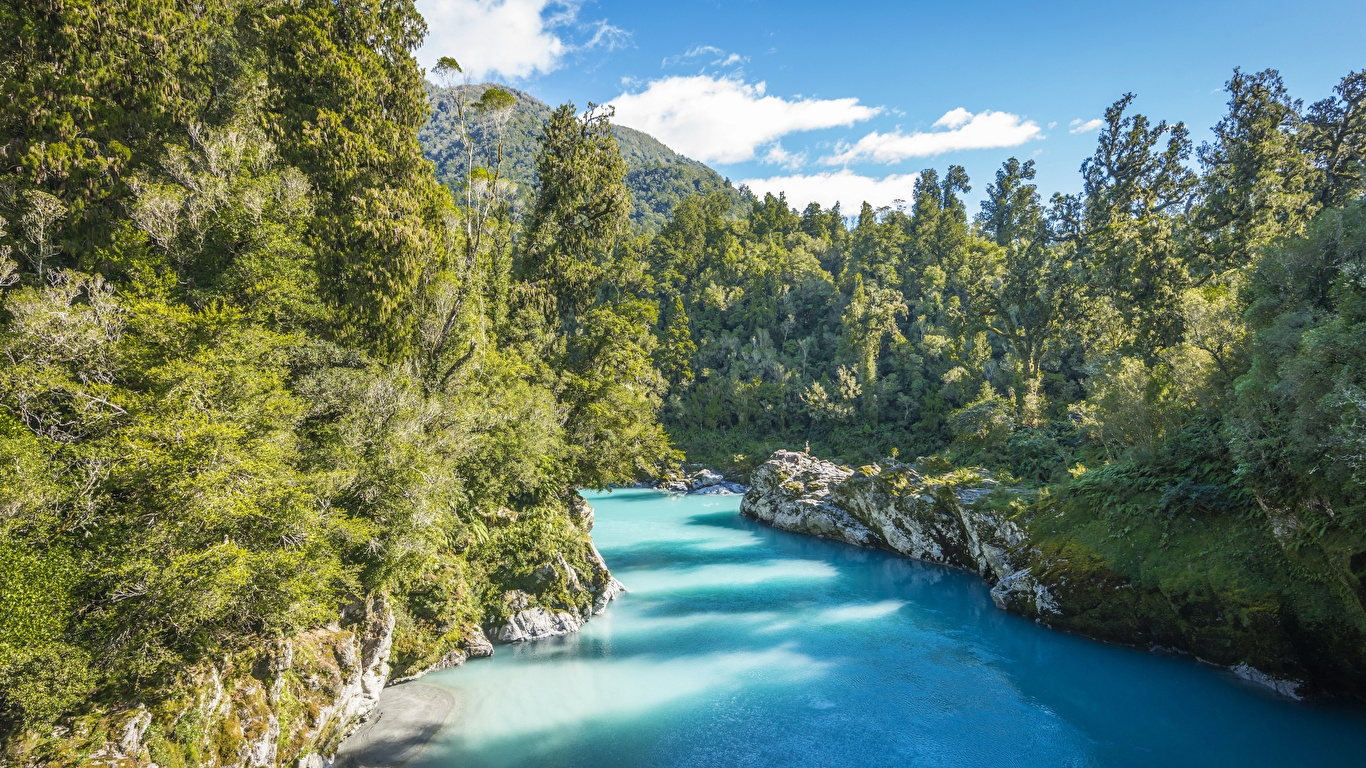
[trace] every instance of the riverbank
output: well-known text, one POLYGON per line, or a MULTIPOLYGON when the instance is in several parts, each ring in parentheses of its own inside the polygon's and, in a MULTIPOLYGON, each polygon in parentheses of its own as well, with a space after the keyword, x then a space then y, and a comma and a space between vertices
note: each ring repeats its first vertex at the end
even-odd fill
MULTIPOLYGON (((415 681, 386 687, 366 721, 342 743, 332 763, 336 768, 395 768, 411 761, 450 718, 457 715, 456 700, 449 690, 415 681)), ((321 768, 325 762, 316 757, 302 768, 321 768)))
POLYGON ((1236 765, 1257 768, 1350 764, 1366 747, 1366 715, 1357 710, 1299 704, 1185 657, 1144 653, 1047 629, 995 608, 984 583, 974 574, 808 536, 794 535, 740 516, 738 496, 670 495, 642 489, 587 495, 598 515, 593 537, 615 576, 632 589, 577 634, 498 647, 496 656, 422 678, 453 693, 461 708, 405 768, 505 768, 545 764, 563 768, 633 768, 682 765, 840 766, 957 765, 966 768, 1054 768, 1064 766, 1236 765))
POLYGON ((961 469, 932 476, 891 460, 853 470, 798 452, 780 451, 756 471, 741 513, 785 530, 896 552, 910 558, 972 570, 988 582, 996 606, 1052 628, 1136 647, 1191 654, 1286 696, 1363 695, 1366 638, 1348 622, 1324 619, 1321 600, 1331 599, 1331 589, 1299 579, 1270 527, 1251 515, 1174 519, 1159 530, 1148 530, 1133 521, 1115 521, 1081 492, 1064 495, 1005 485, 981 470, 961 469))

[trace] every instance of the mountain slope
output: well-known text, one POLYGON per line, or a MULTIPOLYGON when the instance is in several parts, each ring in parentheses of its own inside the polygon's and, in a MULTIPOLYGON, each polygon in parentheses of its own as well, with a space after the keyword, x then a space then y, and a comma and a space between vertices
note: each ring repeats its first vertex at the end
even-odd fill
MULTIPOLYGON (((614 126, 615 134, 628 167, 627 183, 633 199, 632 223, 644 229, 655 230, 661 227, 674 206, 686 196, 727 190, 738 200, 739 194, 729 181, 705 164, 680 155, 647 134, 622 126, 614 126)), ((491 83, 443 88, 427 85, 433 113, 418 135, 425 155, 436 164, 437 179, 455 190, 465 176, 467 159, 460 142, 455 100, 462 91, 467 105, 477 101, 491 83)), ((534 165, 541 129, 553 108, 526 93, 506 86, 498 86, 517 99, 503 127, 503 174, 516 186, 515 205, 523 206, 529 203, 535 179, 534 165)), ((498 129, 491 120, 467 112, 470 133, 476 144, 476 164, 490 165, 498 129)))

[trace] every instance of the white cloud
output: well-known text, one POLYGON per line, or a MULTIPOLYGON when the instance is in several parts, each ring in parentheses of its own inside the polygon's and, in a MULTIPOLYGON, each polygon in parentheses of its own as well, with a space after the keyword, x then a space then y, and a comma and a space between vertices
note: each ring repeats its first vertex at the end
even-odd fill
POLYGON ((776 195, 783 191, 790 206, 802 211, 809 202, 816 202, 827 208, 839 202, 845 215, 855 215, 864 201, 876 207, 895 205, 896 201, 909 202, 913 200, 915 183, 919 177, 918 173, 891 175, 881 179, 859 175, 847 169, 838 171, 807 175, 778 176, 764 179, 748 179, 740 182, 761 196, 768 191, 776 195))
POLYGON ((681 54, 667 57, 662 60, 661 66, 668 67, 705 55, 718 56, 722 56, 726 53, 721 49, 714 46, 706 46, 698 45, 681 54))
POLYGON ((662 60, 661 66, 666 67, 673 66, 705 56, 714 57, 709 63, 714 66, 726 67, 747 62, 748 58, 733 52, 729 53, 717 47, 708 45, 698 45, 681 54, 667 57, 662 60))
POLYGON ((1074 119, 1069 124, 1070 128, 1069 132, 1075 134, 1081 134, 1096 130, 1104 125, 1104 121, 1098 118, 1083 122, 1081 119, 1074 119))
POLYGON ((790 170, 798 168, 805 164, 807 156, 805 152, 792 153, 783 148, 780 143, 775 143, 763 157, 763 162, 774 165, 779 165, 790 170))
POLYGON ((837 154, 824 160, 825 164, 836 165, 861 160, 891 163, 914 157, 928 157, 961 150, 1014 147, 1042 137, 1042 131, 1036 123, 1010 113, 988 110, 974 114, 961 107, 950 111, 933 124, 942 130, 905 134, 898 130, 886 134, 875 131, 865 136, 853 145, 839 147, 837 154))
POLYGON ((428 35, 417 55, 419 63, 431 70, 441 56, 451 56, 461 63, 467 76, 476 82, 495 75, 507 78, 525 78, 537 73, 547 73, 559 68, 565 56, 575 51, 599 47, 616 48, 630 37, 626 32, 601 20, 582 24, 577 20, 578 2, 570 0, 417 0, 417 7, 427 21, 428 35), (569 36, 575 30, 589 36, 587 40, 576 44, 569 36))
POLYGON ((622 94, 611 102, 617 107, 616 119, 619 123, 648 133, 684 155, 707 162, 734 163, 753 159, 759 147, 794 132, 850 125, 875 116, 881 109, 860 105, 857 98, 830 99, 787 99, 765 94, 765 84, 761 82, 751 85, 732 78, 697 75, 688 77, 671 77, 654 81, 642 92, 622 94))

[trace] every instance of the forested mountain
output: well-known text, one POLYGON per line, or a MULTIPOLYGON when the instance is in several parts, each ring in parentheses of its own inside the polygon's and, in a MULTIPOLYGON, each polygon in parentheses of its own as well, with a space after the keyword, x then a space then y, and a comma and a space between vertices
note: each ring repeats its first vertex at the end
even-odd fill
MULTIPOLYGON (((457 99, 474 106, 490 87, 510 94, 516 102, 505 114, 494 116, 470 109, 468 120, 468 136, 481 151, 487 151, 501 139, 504 154, 503 167, 507 180, 514 185, 513 203, 521 210, 529 204, 535 183, 534 160, 539 148, 540 131, 552 112, 551 107, 520 90, 485 83, 479 85, 427 86, 433 112, 419 134, 425 156, 436 165, 439 180, 456 190, 466 176, 469 164, 460 128, 457 99)), ((624 126, 614 125, 612 131, 627 165, 627 182, 632 202, 631 220, 637 227, 656 232, 681 200, 691 195, 724 192, 738 203, 739 193, 714 170, 700 162, 679 155, 649 135, 624 126)))

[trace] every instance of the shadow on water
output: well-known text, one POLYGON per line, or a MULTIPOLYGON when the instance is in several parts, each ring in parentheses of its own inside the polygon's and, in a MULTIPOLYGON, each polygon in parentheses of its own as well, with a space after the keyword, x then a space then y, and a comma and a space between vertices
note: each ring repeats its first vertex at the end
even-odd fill
POLYGON ((613 571, 631 590, 576 635, 498 650, 496 657, 426 678, 453 691, 463 714, 440 734, 419 762, 424 766, 776 766, 909 764, 931 766, 1350 765, 1366 751, 1366 719, 1360 709, 1296 705, 1189 659, 1157 656, 1047 630, 994 608, 986 585, 974 574, 906 560, 891 554, 783 533, 738 516, 739 497, 667 497, 647 490, 590 496, 597 511, 596 540, 613 571))

